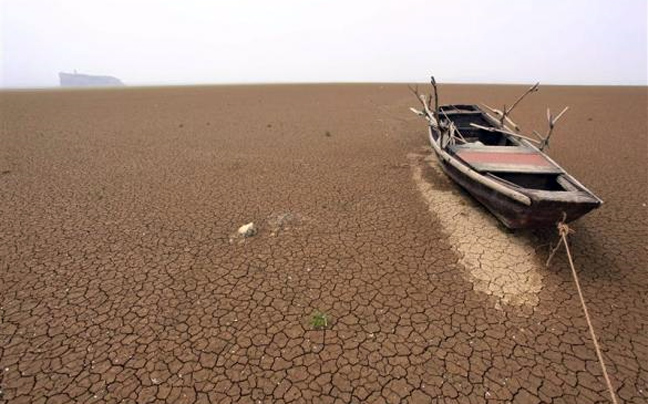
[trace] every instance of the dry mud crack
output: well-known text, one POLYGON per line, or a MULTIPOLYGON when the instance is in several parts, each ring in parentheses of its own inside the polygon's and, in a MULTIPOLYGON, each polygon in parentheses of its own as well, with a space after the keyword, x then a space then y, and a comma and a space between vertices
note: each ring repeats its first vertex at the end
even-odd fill
POLYGON ((523 305, 536 306, 538 302, 538 294, 542 288, 542 281, 544 269, 536 253, 535 245, 537 241, 527 234, 512 234, 503 229, 496 219, 459 190, 444 173, 433 156, 426 157, 418 154, 409 154, 414 182, 428 205, 430 213, 439 221, 449 237, 449 242, 460 256, 460 263, 466 270, 466 278, 473 284, 474 290, 495 296, 498 300, 497 308, 502 303, 516 306, 523 305), (431 167, 430 174, 425 176, 425 167, 431 167))
MULTIPOLYGON (((522 233, 508 234, 442 174, 435 173, 423 156, 430 155, 421 120, 408 112, 413 100, 405 85, 279 85, 71 91, 1 92, 0 103, 5 125, 0 138, 0 403, 354 403, 604 403, 608 396, 564 254, 558 254, 549 269, 542 268, 554 231, 534 232, 539 242, 522 233), (228 241, 231 233, 251 221, 259 228, 255 236, 228 241), (327 314, 328 329, 314 331, 309 321, 315 309, 327 314), (507 279, 491 265, 507 261, 507 279), (486 252, 471 252, 479 244, 486 252)), ((648 220, 645 191, 636 178, 645 160, 645 88, 553 87, 528 105, 575 105, 552 154, 605 200, 607 205, 575 223, 572 251, 613 383, 622 402, 645 403, 648 392, 648 345, 646 247, 648 220)), ((516 86, 447 86, 443 102, 462 102, 486 91, 485 101, 497 106, 520 94, 516 86)), ((533 109, 520 114, 522 124, 532 123, 533 109)))

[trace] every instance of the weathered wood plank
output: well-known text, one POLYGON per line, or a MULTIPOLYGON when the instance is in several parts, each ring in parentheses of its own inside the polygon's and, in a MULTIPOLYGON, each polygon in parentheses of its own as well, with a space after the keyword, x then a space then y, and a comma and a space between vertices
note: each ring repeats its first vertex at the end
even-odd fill
POLYGON ((508 187, 500 183, 482 175, 472 169, 456 159, 441 148, 433 136, 433 134, 437 129, 432 125, 428 126, 430 142, 437 156, 474 181, 498 192, 503 195, 527 206, 531 206, 531 199, 527 196, 508 187))
POLYGON ((502 154, 506 153, 525 154, 537 154, 539 153, 535 150, 525 146, 494 146, 479 144, 472 143, 468 143, 464 145, 459 145, 451 146, 451 150, 455 153, 459 153, 463 151, 467 151, 477 153, 495 153, 502 154))
MULTIPOLYGON (((563 170, 559 167, 553 164, 540 153, 529 153, 526 149, 522 152, 506 151, 509 146, 500 147, 496 151, 490 152, 489 149, 494 146, 488 146, 481 148, 458 148, 455 155, 478 172, 500 172, 523 173, 562 174, 563 170)), ((510 146, 513 149, 525 149, 522 147, 518 147, 510 146)))

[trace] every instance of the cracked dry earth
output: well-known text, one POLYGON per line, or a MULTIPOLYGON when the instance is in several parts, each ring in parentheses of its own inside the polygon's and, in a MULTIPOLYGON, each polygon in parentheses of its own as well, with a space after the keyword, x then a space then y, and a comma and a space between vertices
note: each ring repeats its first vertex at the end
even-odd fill
MULTIPOLYGON (((0 92, 0 401, 11 403, 122 402, 227 403, 350 402, 393 403, 459 402, 572 403, 605 402, 609 399, 564 254, 560 254, 549 269, 543 266, 554 231, 509 233, 425 160, 426 130, 422 121, 407 110, 414 100, 403 85, 295 85, 70 91, 0 92), (231 240, 238 227, 252 220, 259 227, 256 237, 231 240), (327 330, 311 330, 311 316, 316 310, 329 315, 327 330)), ((613 385, 621 402, 644 403, 648 394, 647 249, 646 88, 547 87, 519 107, 518 120, 523 127, 543 127, 543 107, 571 106, 550 153, 606 201, 605 206, 573 225, 572 250, 613 385)), ((442 102, 483 102, 497 106, 516 98, 521 86, 441 86, 442 102)))
POLYGON ((412 154, 408 156, 412 163, 414 180, 429 205, 429 209, 449 235, 448 241, 459 256, 459 263, 466 271, 467 279, 474 284, 474 290, 493 295, 498 298, 496 307, 501 308, 501 303, 516 305, 536 305, 538 301, 537 294, 542 289, 542 264, 534 246, 539 239, 529 238, 529 234, 519 231, 514 233, 502 230, 494 216, 488 214, 477 202, 462 194, 459 188, 453 185, 450 179, 443 174, 443 170, 434 156, 428 152, 427 156, 412 154), (427 182, 423 175, 424 167, 429 166, 436 170, 430 177, 432 183, 427 182))

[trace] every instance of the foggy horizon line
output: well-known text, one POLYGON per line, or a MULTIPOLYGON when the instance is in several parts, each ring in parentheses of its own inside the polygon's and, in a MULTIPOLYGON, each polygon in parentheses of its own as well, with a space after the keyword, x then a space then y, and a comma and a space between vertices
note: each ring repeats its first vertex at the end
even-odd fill
MULTIPOLYGON (((430 81, 407 81, 403 80, 385 81, 369 81, 338 80, 334 81, 257 81, 223 82, 171 83, 158 82, 130 84, 124 81, 122 86, 106 85, 69 87, 58 85, 34 86, 0 86, 0 91, 60 90, 122 90, 142 88, 171 87, 207 87, 246 86, 299 85, 329 85, 346 84, 351 85, 355 84, 362 85, 395 85, 402 84, 429 85, 430 81)), ((519 81, 493 81, 489 82, 462 80, 442 81, 437 79, 437 84, 441 86, 446 85, 486 85, 519 86, 533 85, 537 82, 542 86, 569 87, 648 87, 648 82, 644 83, 576 83, 529 81, 525 82, 519 81)), ((111 76, 102 74, 101 76, 111 76)))

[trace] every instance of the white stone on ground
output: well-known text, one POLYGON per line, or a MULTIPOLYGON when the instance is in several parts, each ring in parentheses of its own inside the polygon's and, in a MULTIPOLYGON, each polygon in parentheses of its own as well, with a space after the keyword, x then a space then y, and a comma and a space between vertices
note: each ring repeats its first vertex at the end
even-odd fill
POLYGON ((254 236, 257 232, 257 230, 253 222, 248 223, 242 226, 238 229, 238 234, 243 237, 246 238, 254 236))

